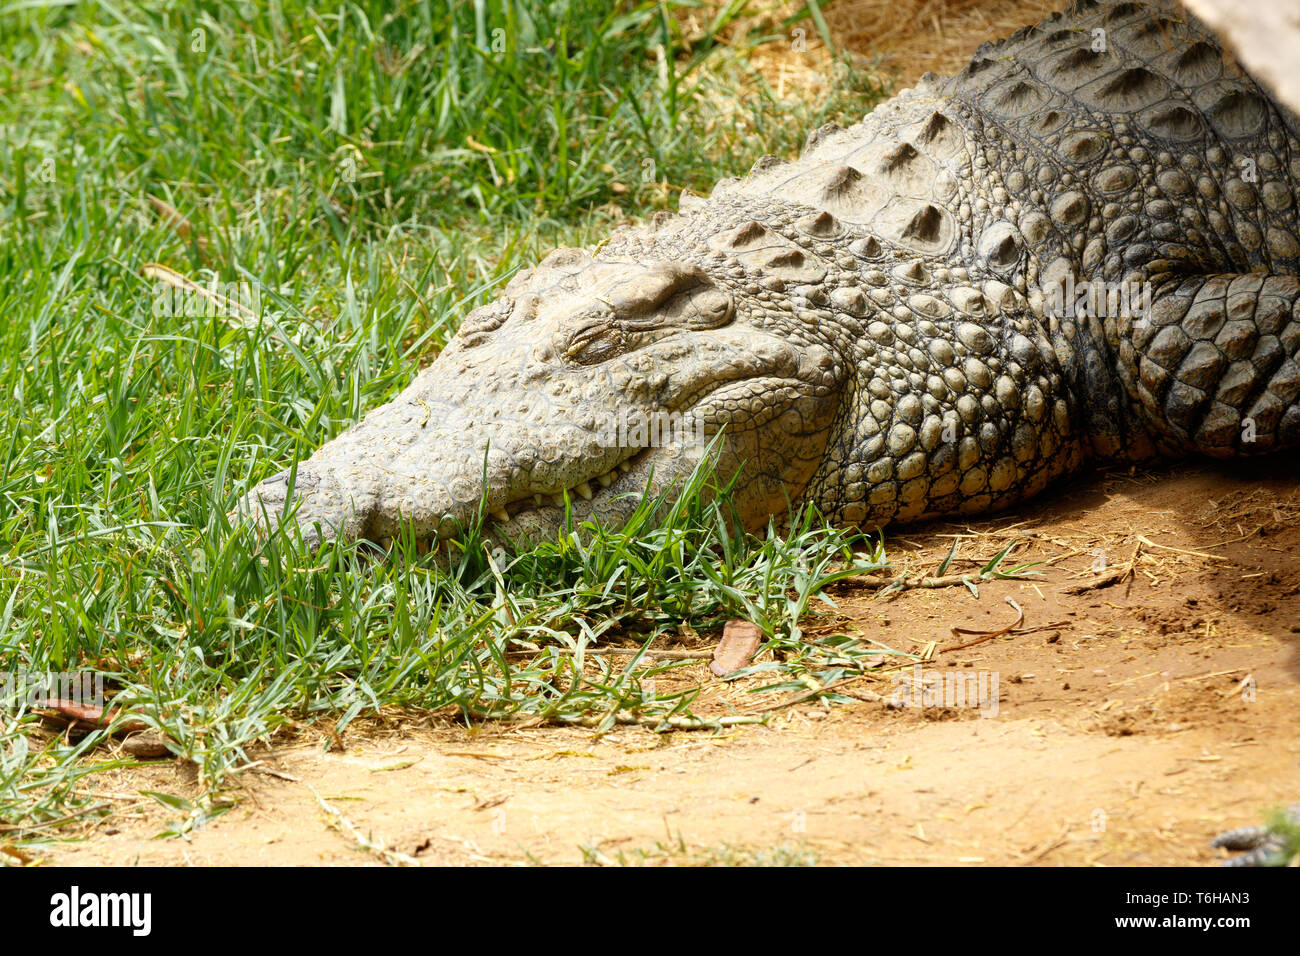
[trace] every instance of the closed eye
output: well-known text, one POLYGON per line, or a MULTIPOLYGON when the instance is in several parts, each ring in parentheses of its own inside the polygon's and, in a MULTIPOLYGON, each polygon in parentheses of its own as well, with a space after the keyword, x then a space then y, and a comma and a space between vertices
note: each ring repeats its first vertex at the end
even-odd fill
POLYGON ((582 326, 572 335, 564 352, 565 358, 580 365, 592 365, 601 363, 617 356, 627 350, 629 344, 627 334, 612 319, 598 319, 582 326))
POLYGON ((695 265, 672 262, 654 264, 606 287, 603 295, 594 296, 598 305, 579 318, 581 324, 569 336, 561 352, 567 360, 583 365, 601 363, 675 331, 712 329, 727 324, 734 315, 734 303, 730 294, 695 265))

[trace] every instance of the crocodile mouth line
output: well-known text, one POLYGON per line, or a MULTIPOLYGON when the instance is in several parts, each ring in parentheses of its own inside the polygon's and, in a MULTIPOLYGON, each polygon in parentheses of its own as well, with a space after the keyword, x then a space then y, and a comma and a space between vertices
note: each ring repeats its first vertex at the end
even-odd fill
MULTIPOLYGON (((503 525, 526 513, 552 508, 563 511, 566 506, 566 496, 571 502, 580 501, 591 502, 604 491, 610 488, 626 474, 635 470, 662 446, 649 445, 632 450, 630 454, 605 473, 584 479, 556 493, 532 493, 510 502, 488 515, 498 525, 503 525)), ((716 382, 694 395, 686 407, 695 411, 729 391, 745 388, 756 379, 752 375, 716 382)), ((818 390, 799 378, 785 376, 772 376, 765 379, 773 387, 792 387, 802 393, 813 394, 818 390)))
POLYGON ((650 446, 636 450, 605 473, 585 479, 555 494, 535 493, 509 503, 489 515, 498 524, 504 524, 524 513, 551 508, 562 510, 566 507, 566 498, 571 501, 581 500, 590 502, 603 491, 610 488, 622 477, 644 461, 654 449, 650 446))

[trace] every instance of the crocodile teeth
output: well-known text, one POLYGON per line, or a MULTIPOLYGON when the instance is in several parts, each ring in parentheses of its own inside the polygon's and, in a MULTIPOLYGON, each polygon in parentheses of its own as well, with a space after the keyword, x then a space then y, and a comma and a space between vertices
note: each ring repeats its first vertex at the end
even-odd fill
POLYGON ((622 472, 625 473, 631 470, 631 465, 626 461, 618 462, 617 469, 622 472))
POLYGON ((503 508, 492 513, 492 516, 497 522, 502 523, 508 522, 509 518, 509 513, 503 508))
POLYGON ((565 504, 565 499, 563 494, 558 494, 550 496, 550 503, 555 507, 564 508, 565 504))
POLYGON ((602 487, 607 488, 614 482, 614 473, 607 473, 597 477, 597 481, 602 487))
POLYGON ((593 494, 591 487, 585 480, 576 485, 573 490, 577 492, 583 499, 588 501, 592 500, 593 494))
POLYGON ((534 504, 536 507, 540 507, 547 503, 547 497, 541 494, 534 494, 533 497, 534 504))

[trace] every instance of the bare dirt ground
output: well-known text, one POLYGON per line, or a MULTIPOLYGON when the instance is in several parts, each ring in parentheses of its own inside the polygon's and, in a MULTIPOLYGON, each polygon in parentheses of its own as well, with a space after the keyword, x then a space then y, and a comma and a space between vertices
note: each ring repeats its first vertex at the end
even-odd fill
MULTIPOLYGON (((1045 562, 1037 579, 983 583, 978 599, 963 586, 908 590, 890 601, 851 581, 835 587, 839 608, 808 627, 810 636, 848 633, 919 654, 934 644, 925 672, 971 669, 1000 677, 996 717, 971 707, 891 708, 875 700, 833 707, 807 701, 774 711, 767 725, 738 727, 720 735, 621 728, 602 736, 582 729, 491 725, 465 729, 440 716, 403 715, 348 730, 340 752, 322 735, 278 747, 231 792, 239 805, 186 839, 152 839, 176 818, 138 791, 198 792, 190 770, 168 763, 120 773, 99 788, 121 807, 108 821, 87 825, 83 841, 50 847, 50 862, 77 864, 348 864, 410 859, 437 864, 627 861, 678 864, 799 858, 826 864, 1205 864, 1220 857, 1205 844, 1217 830, 1258 821, 1261 810, 1300 798, 1300 479, 1300 455, 1264 462, 1085 475, 1014 516, 899 531, 890 544, 896 569, 933 570, 959 534, 963 544, 951 572, 971 572, 1012 538, 1023 542, 1013 560, 1045 562), (1021 629, 964 649, 951 626, 995 632, 1016 620, 1009 596, 1025 610, 1021 629), (1111 577, 1111 586, 1070 591, 1111 577)), ((708 715, 753 710, 752 681, 722 682, 701 661, 676 673, 706 686, 698 709, 708 715)), ((904 669, 846 685, 845 693, 893 695, 904 669)))
MULTIPOLYGON (((894 566, 918 573, 936 568, 958 534, 963 545, 952 571, 971 572, 1012 539, 1022 542, 1012 561, 1044 561, 1038 579, 982 583, 978 599, 963 587, 909 590, 889 602, 851 581, 835 588, 840 612, 808 626, 810 636, 848 633, 915 653, 930 652, 924 671, 998 674, 997 716, 981 717, 979 708, 890 708, 875 700, 834 707, 805 702, 771 712, 769 723, 719 734, 622 728, 610 733, 536 726, 457 727, 447 716, 402 714, 348 729, 341 752, 323 735, 278 746, 231 791, 239 805, 185 839, 154 840, 177 816, 138 792, 198 793, 191 770, 168 762, 100 779, 100 795, 119 807, 109 820, 84 826, 83 841, 50 846, 43 858, 67 864, 343 864, 416 861, 430 864, 632 862, 689 864, 781 860, 878 864, 1162 865, 1211 863, 1220 857, 1205 844, 1220 829, 1257 822, 1263 810, 1300 798, 1300 456, 1228 465, 1203 463, 1079 476, 1011 516, 896 531, 888 539, 894 566), (1008 596, 1025 611, 1021 630, 963 649, 943 650, 972 640, 950 628, 996 631, 1016 621, 1008 596), (1069 592, 1110 577, 1111 586, 1069 592)), ((850 0, 827 11, 841 45, 898 68, 900 88, 925 71, 958 68, 978 44, 1036 20, 1056 5, 1048 0, 850 0)), ((677 671, 679 681, 704 684, 698 711, 717 715, 754 709, 753 681, 721 682, 701 663, 677 671)), ((845 694, 892 694, 907 671, 892 671, 844 687, 845 694)), ((774 82, 811 82, 809 68, 790 59, 769 62, 774 82)))

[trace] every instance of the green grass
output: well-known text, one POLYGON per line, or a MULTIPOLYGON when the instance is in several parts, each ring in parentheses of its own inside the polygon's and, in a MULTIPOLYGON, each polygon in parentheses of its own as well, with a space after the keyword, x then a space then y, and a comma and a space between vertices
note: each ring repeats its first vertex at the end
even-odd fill
POLYGON ((1268 826, 1272 834, 1280 838, 1280 845, 1272 860, 1271 865, 1283 866, 1300 864, 1300 816, 1280 808, 1271 812, 1268 826))
MULTIPOLYGON (((783 30, 724 45, 710 32, 685 44, 676 15, 688 3, 486 2, 53 3, 0 1, 0 550, 0 671, 96 669, 130 713, 164 731, 178 755, 196 763, 208 797, 187 818, 200 821, 248 750, 291 720, 349 721, 383 707, 456 708, 463 714, 593 721, 690 715, 691 696, 659 697, 645 683, 664 665, 634 658, 583 670, 583 649, 611 632, 650 640, 687 620, 700 630, 742 614, 792 652, 772 668, 775 687, 810 676, 824 683, 868 659, 848 645, 825 659, 803 642, 798 621, 838 567, 882 563, 879 547, 800 515, 790 535, 763 539, 731 533, 725 502, 701 505, 696 486, 662 523, 642 515, 634 532, 585 529, 523 555, 496 559, 469 545, 446 571, 409 549, 389 560, 352 545, 311 553, 231 532, 223 517, 244 488, 306 454, 394 394, 448 340, 462 315, 554 245, 595 243, 616 220, 675 206, 677 194, 744 171, 762 152, 794 153, 805 131, 831 118, 857 117, 879 96, 870 78, 837 66, 833 94, 818 104, 779 100, 745 64, 750 45, 786 42, 783 30), (241 283, 261 300, 257 312, 167 308, 150 262, 201 283, 241 283)), ((94 772, 108 765, 100 733, 76 743, 41 732, 32 713, 0 706, 0 840, 37 840, 69 814, 93 809, 94 772)), ((735 2, 710 22, 720 31, 746 7, 735 2)))

